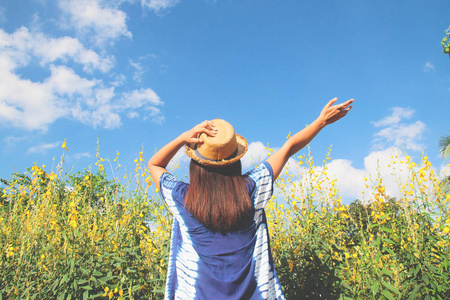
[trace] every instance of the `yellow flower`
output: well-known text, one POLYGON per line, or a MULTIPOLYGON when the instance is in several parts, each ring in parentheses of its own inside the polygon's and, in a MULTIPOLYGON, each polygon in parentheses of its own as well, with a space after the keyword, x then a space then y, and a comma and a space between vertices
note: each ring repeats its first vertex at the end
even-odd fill
POLYGON ((62 148, 66 150, 67 152, 69 150, 66 145, 66 141, 65 139, 62 145, 62 148))

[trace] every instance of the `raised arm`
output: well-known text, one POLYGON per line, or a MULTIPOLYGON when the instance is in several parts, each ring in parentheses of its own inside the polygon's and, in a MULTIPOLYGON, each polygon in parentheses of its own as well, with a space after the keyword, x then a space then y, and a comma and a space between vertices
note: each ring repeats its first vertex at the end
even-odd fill
POLYGON ((345 116, 352 107, 350 104, 355 100, 352 99, 338 105, 332 105, 337 101, 336 97, 327 103, 321 112, 318 118, 305 128, 295 134, 289 139, 285 143, 282 147, 271 155, 267 160, 267 161, 271 166, 273 170, 273 177, 274 181, 278 177, 289 158, 308 144, 325 126, 333 123, 345 116))
POLYGON ((160 187, 159 184, 160 178, 162 174, 167 172, 166 168, 168 164, 181 147, 188 143, 200 143, 204 142, 197 136, 201 133, 205 133, 211 136, 215 135, 215 129, 214 124, 208 121, 205 121, 190 130, 183 133, 162 148, 149 160, 148 165, 149 171, 158 189, 160 187))

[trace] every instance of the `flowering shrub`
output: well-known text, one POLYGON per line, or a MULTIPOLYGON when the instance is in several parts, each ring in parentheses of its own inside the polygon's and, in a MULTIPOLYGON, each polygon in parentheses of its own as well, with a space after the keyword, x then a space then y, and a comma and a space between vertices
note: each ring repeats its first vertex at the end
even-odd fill
POLYGON ((400 199, 390 198, 385 192, 385 188, 381 177, 371 182, 366 178, 366 195, 369 199, 366 204, 358 200, 348 205, 342 205, 334 179, 327 178, 327 164, 320 168, 315 167, 310 156, 304 160, 301 156, 299 165, 307 165, 306 171, 298 172, 297 176, 287 174, 277 180, 279 194, 273 198, 285 198, 285 204, 278 204, 274 201, 269 204, 268 211, 272 239, 271 243, 279 277, 288 299, 448 299, 450 295, 449 207, 450 195, 443 190, 444 183, 437 178, 427 157, 423 157, 420 167, 416 165, 408 155, 404 161, 394 157, 389 164, 408 172, 408 181, 399 186, 402 195, 400 199))
POLYGON ((7 299, 97 299, 102 297, 106 299, 143 298, 159 299, 163 297, 168 253, 169 252, 170 218, 160 198, 155 194, 147 192, 148 175, 143 165, 142 151, 136 161, 136 184, 132 190, 106 178, 103 166, 105 160, 99 157, 97 162, 98 172, 87 170, 74 174, 63 174, 62 167, 58 167, 59 172, 45 172, 45 166, 34 165, 26 174, 13 174, 12 180, 2 180, 3 186, 0 195, 0 247, 1 251, 0 270, 0 295, 7 299))
MULTIPOLYGON (((425 155, 419 167, 412 163, 408 155, 404 161, 393 159, 392 164, 401 165, 409 175, 408 181, 400 186, 401 198, 391 198, 386 194, 383 177, 366 181, 365 201, 356 201, 348 205, 342 205, 335 179, 328 178, 327 166, 316 167, 310 155, 299 159, 297 167, 291 167, 277 181, 276 195, 267 208, 272 250, 278 274, 288 299, 447 299, 450 293, 449 250, 450 219, 449 214, 450 195, 444 190, 425 155)), ((151 180, 141 151, 135 162, 133 175, 125 174, 128 184, 119 184, 118 179, 109 180, 105 174, 104 165, 108 161, 97 155, 96 172, 89 169, 73 174, 65 173, 62 162, 54 171, 46 171, 46 167, 35 165, 23 174, 13 174, 11 180, 3 180, 0 192, 0 299, 163 299, 169 248, 171 217, 151 180)), ((120 167, 117 156, 114 162, 120 167)))

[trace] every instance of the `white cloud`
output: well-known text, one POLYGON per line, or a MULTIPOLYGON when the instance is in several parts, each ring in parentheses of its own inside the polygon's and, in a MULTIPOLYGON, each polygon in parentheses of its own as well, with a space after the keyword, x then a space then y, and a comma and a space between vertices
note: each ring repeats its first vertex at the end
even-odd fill
POLYGON ((136 112, 136 111, 132 111, 128 113, 127 116, 129 119, 133 119, 139 117, 139 113, 136 112))
POLYGON ((139 108, 144 110, 147 112, 144 117, 144 119, 151 118, 155 122, 160 124, 164 121, 164 117, 160 110, 157 106, 163 105, 163 103, 158 95, 150 88, 146 88, 132 91, 133 92, 124 93, 121 102, 117 106, 119 110, 126 111, 132 111, 128 112, 128 116, 135 117, 137 115, 134 110, 139 108))
POLYGON ((24 136, 19 137, 17 136, 6 136, 6 137, 2 139, 3 145, 7 148, 11 149, 12 148, 17 144, 23 141, 28 140, 28 137, 24 136))
POLYGON ((31 32, 25 27, 21 27, 13 33, 9 34, 0 29, 0 49, 2 54, 9 57, 11 65, 9 67, 10 70, 25 66, 33 59, 37 59, 42 66, 59 61, 65 62, 69 59, 83 66, 83 70, 87 72, 91 72, 95 70, 99 70, 103 72, 109 71, 113 65, 113 59, 110 57, 103 57, 92 50, 85 48, 78 39, 66 36, 58 38, 51 38, 42 33, 31 32))
POLYGON ((150 106, 158 106, 163 104, 158 95, 152 90, 152 89, 149 88, 145 89, 135 90, 124 94, 123 99, 124 102, 120 105, 124 108, 136 108, 149 105, 150 106))
POLYGON ((51 72, 51 76, 45 81, 53 91, 55 93, 59 95, 64 96, 72 97, 77 94, 81 96, 86 97, 90 95, 92 88, 100 82, 97 80, 89 80, 85 78, 82 78, 76 74, 73 70, 67 67, 63 66, 55 66, 51 65, 50 68, 51 72))
POLYGON ((77 31, 79 33, 86 36, 93 35, 96 43, 101 44, 107 41, 113 41, 118 38, 123 36, 129 38, 133 37, 131 33, 127 28, 126 22, 127 16, 125 12, 109 4, 108 1, 92 0, 59 0, 59 7, 68 15, 70 22, 69 27, 74 27, 77 31))
POLYGON ((373 123, 375 127, 394 125, 398 124, 403 119, 407 119, 411 118, 414 113, 414 110, 407 108, 398 107, 394 107, 390 109, 393 111, 391 115, 384 118, 379 121, 375 121, 371 122, 373 123))
POLYGON ((179 149, 179 150, 174 156, 171 162, 172 167, 178 164, 182 165, 187 166, 189 165, 190 159, 186 154, 185 152, 185 148, 184 146, 179 149))
POLYGON ((242 169, 244 170, 254 165, 258 165, 259 163, 264 161, 267 157, 268 150, 264 149, 266 148, 263 144, 263 143, 258 141, 256 142, 251 142, 248 146, 248 150, 241 160, 242 165, 242 169))
MULTIPOLYGON (((10 35, 0 28, 0 95, 0 122, 12 126, 29 130, 39 130, 46 131, 49 125, 61 118, 69 118, 95 127, 116 128, 121 125, 121 114, 137 117, 139 110, 145 111, 144 119, 149 118, 157 123, 164 122, 164 117, 159 108, 163 103, 155 92, 147 87, 123 93, 116 93, 114 84, 108 86, 100 79, 83 77, 66 65, 57 65, 61 63, 66 63, 70 60, 83 66, 83 70, 90 73, 95 70, 106 72, 113 66, 113 60, 108 57, 103 57, 91 50, 85 49, 77 39, 69 37, 57 38, 51 38, 41 33, 31 33, 26 27, 22 27, 10 35), (43 69, 51 72, 48 77, 40 81, 32 81, 16 74, 19 69, 26 66, 35 60, 38 61, 43 69)), ((119 76, 117 84, 123 83, 123 76, 119 76)))
POLYGON ((336 159, 331 161, 328 165, 328 171, 330 178, 336 178, 336 185, 338 186, 340 194, 344 197, 350 197, 356 199, 364 188, 364 182, 363 178, 367 171, 364 169, 358 169, 352 166, 352 162, 348 160, 340 159, 336 159))
POLYGON ((385 140, 392 145, 399 147, 403 146, 408 150, 418 151, 422 150, 425 146, 417 141, 421 139, 427 125, 420 121, 416 122, 411 124, 403 124, 393 127, 387 127, 375 134, 375 137, 384 139, 385 140))
POLYGON ((408 124, 403 122, 404 119, 410 119, 415 111, 409 108, 393 107, 391 115, 373 123, 375 127, 386 127, 379 130, 374 136, 374 150, 381 150, 392 146, 399 147, 403 147, 408 150, 417 151, 422 150, 425 146, 419 142, 422 138, 423 134, 426 129, 426 125, 420 121, 408 124))
POLYGON ((450 176, 450 162, 449 164, 441 165, 439 174, 441 178, 448 177, 450 176))
POLYGON ((157 13, 161 11, 162 10, 164 10, 174 6, 180 1, 177 0, 141 0, 141 4, 143 8, 144 7, 157 13))
POLYGON ((44 153, 51 149, 58 147, 61 143, 59 142, 53 142, 55 143, 51 143, 43 144, 31 147, 28 151, 30 153, 44 153))
POLYGON ((38 129, 45 130, 47 126, 66 113, 55 101, 55 97, 48 85, 44 83, 34 82, 21 78, 3 66, 8 65, 8 59, 0 54, 0 82, 0 121, 10 124, 16 127, 28 129, 38 129))
POLYGON ((133 75, 133 80, 137 82, 141 82, 142 81, 142 77, 144 73, 144 69, 141 63, 132 61, 133 60, 129 60, 129 64, 135 69, 135 71, 133 75))
POLYGON ((427 73, 435 70, 435 67, 433 63, 429 62, 428 62, 424 65, 423 70, 426 74, 427 73))
POLYGON ((73 155, 73 158, 76 160, 78 160, 82 158, 90 158, 91 156, 92 155, 88 152, 83 152, 81 153, 77 153, 73 155))

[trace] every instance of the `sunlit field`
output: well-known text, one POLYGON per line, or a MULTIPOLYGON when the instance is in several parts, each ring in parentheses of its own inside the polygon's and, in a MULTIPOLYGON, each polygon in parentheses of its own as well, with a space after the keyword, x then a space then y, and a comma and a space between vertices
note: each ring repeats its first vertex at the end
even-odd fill
MULTIPOLYGON (((343 205, 335 179, 327 174, 328 155, 320 166, 316 166, 311 155, 298 156, 276 183, 276 192, 266 211, 271 235, 271 246, 277 270, 287 299, 450 299, 450 228, 448 183, 437 174, 425 155, 415 164, 407 154, 404 159, 393 156, 389 166, 407 174, 407 181, 398 184, 402 197, 393 198, 386 194, 385 181, 381 176, 365 177, 366 187, 358 201, 343 205)), ((171 216, 150 178, 146 168, 147 157, 141 152, 135 160, 135 169, 127 172, 119 164, 119 152, 114 160, 103 159, 97 150, 97 163, 81 172, 71 173, 66 170, 63 159, 53 171, 42 165, 35 165, 23 174, 13 174, 11 178, 2 180, 0 195, 0 287, 2 299, 163 299, 169 248, 171 216), (111 169, 117 178, 106 176, 105 168, 111 169)))

